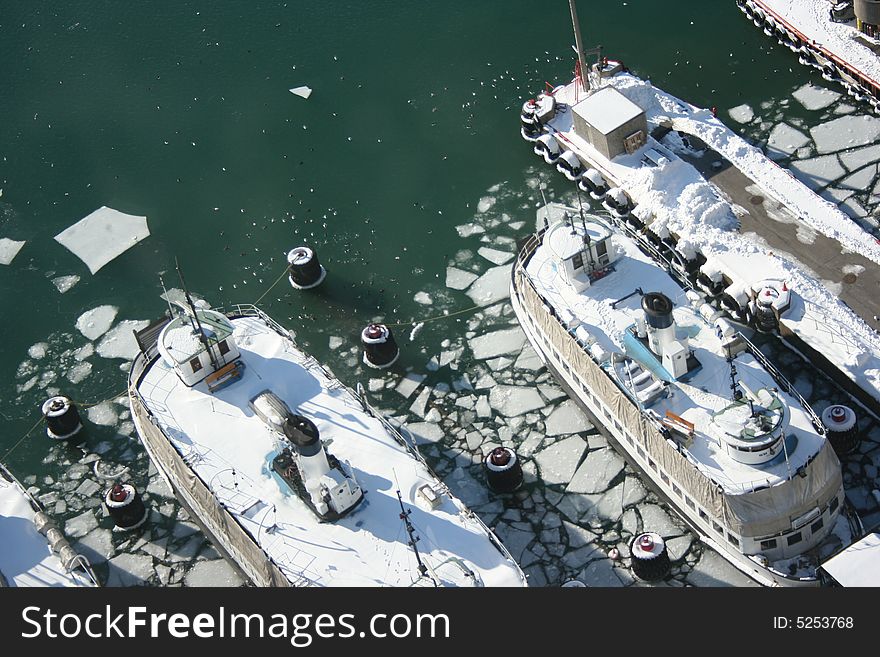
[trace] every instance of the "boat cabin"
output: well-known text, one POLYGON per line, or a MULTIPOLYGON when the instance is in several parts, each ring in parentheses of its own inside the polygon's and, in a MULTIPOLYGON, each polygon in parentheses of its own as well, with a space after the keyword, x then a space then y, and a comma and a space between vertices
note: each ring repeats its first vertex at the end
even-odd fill
POLYGON ((606 158, 611 159, 623 153, 631 154, 646 143, 648 132, 645 111, 612 86, 605 86, 593 92, 589 96, 572 107, 572 119, 575 132, 587 141, 606 158))
POLYGON ((610 264, 616 259, 616 252, 610 245, 611 229, 592 219, 582 221, 568 213, 565 220, 550 227, 545 239, 565 280, 578 292, 590 287, 591 281, 601 277, 610 264))
POLYGON ((196 309, 195 317, 189 312, 179 315, 167 323, 160 333, 157 344, 158 351, 163 361, 168 367, 172 368, 184 384, 191 387, 203 380, 222 371, 227 372, 238 371, 232 364, 241 355, 233 337, 233 326, 229 319, 221 313, 207 309, 196 309))

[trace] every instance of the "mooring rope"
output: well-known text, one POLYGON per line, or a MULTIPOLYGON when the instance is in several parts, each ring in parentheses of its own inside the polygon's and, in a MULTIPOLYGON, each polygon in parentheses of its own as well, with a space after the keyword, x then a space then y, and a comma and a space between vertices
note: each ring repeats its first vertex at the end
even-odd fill
POLYGON ((415 326, 420 323, 426 323, 447 318, 497 305, 498 301, 496 301, 486 304, 473 306, 456 311, 424 319, 414 320, 408 322, 384 323, 387 327, 415 326))
POLYGON ((255 301, 253 305, 256 306, 282 279, 288 272, 288 268, 285 268, 280 275, 259 298, 255 301))

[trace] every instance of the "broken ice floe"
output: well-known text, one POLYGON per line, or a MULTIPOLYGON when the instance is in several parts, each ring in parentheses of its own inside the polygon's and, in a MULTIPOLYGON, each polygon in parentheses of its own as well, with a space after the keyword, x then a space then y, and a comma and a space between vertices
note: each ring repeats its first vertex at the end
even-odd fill
POLYGON ((105 206, 95 211, 55 236, 55 240, 64 246, 82 260, 93 275, 105 265, 150 235, 146 217, 126 214, 105 206))
POLYGON ((513 253, 498 250, 486 247, 480 247, 477 253, 490 262, 496 265, 502 265, 508 262, 514 257, 513 253))
POLYGON ((429 422, 417 422, 406 424, 406 430, 414 437, 416 444, 425 444, 436 443, 442 440, 445 434, 443 430, 437 423, 429 422))
POLYGON ((290 88, 289 92, 293 94, 301 97, 305 99, 308 99, 312 92, 311 88, 307 86, 298 86, 300 87, 290 88))
POLYGON ((575 472, 586 449, 586 443, 580 437, 572 437, 560 441, 549 446, 536 453, 534 457, 540 470, 542 480, 547 484, 568 484, 575 472))
POLYGON ((223 559, 216 559, 209 561, 198 561, 187 573, 184 580, 186 585, 190 587, 237 587, 243 584, 241 577, 230 564, 223 559))
POLYGON ((728 114, 736 121, 739 123, 750 123, 754 118, 754 111, 748 104, 744 104, 735 107, 728 110, 728 114))
POLYGON ((399 383, 396 388, 397 392, 407 398, 419 387, 426 377, 426 375, 408 373, 399 383))
POLYGON ((565 435, 589 430, 593 428, 592 425, 572 400, 566 400, 558 405, 545 421, 545 435, 550 436, 565 435))
POLYGON ((807 83, 795 91, 792 96, 808 110, 818 110, 827 107, 836 101, 841 95, 826 88, 816 86, 811 83, 807 83))
POLYGON ((770 134, 768 141, 768 154, 771 158, 776 159, 785 156, 789 156, 796 151, 809 143, 810 139, 803 133, 785 123, 779 123, 773 129, 770 134))
POLYGON ((89 421, 95 424, 105 426, 115 426, 119 418, 115 407, 113 403, 108 401, 104 401, 87 409, 89 421))
POLYGON ((7 238, 0 238, 0 264, 5 265, 9 265, 17 255, 26 242, 24 241, 18 241, 7 238))
POLYGON ((55 286, 59 293, 63 294, 70 290, 75 285, 79 282, 80 278, 78 275, 70 275, 66 276, 62 276, 54 278, 51 281, 55 286))
POLYGON ((463 290, 470 286, 478 277, 477 275, 454 267, 448 267, 446 275, 446 286, 452 289, 459 290, 463 290))
POLYGON ((837 156, 833 155, 828 155, 810 159, 793 162, 788 166, 794 175, 813 190, 827 185, 845 175, 846 171, 839 163, 837 156))
POLYGON ((90 340, 94 340, 101 336, 109 330, 113 323, 118 311, 117 307, 110 305, 103 305, 85 312, 79 316, 76 322, 76 327, 84 336, 90 340))
POLYGON ((414 295, 413 300, 418 303, 424 305, 432 305, 433 303, 432 297, 428 293, 424 291, 420 291, 414 295))
POLYGON ((503 416, 510 417, 518 416, 541 408, 546 404, 535 389, 526 387, 502 385, 498 385, 490 390, 489 401, 490 406, 503 416))
POLYGON ((478 360, 493 358, 500 355, 520 351, 526 339, 525 335, 519 327, 509 329, 500 330, 473 338, 469 343, 474 358, 478 360))
POLYGON ((828 153, 858 146, 862 146, 874 142, 880 135, 880 119, 871 116, 857 115, 847 115, 832 120, 814 127, 810 131, 819 153, 828 153))
POLYGON ((489 304, 509 297, 509 292, 511 265, 504 265, 491 268, 472 284, 466 293, 475 303, 483 305, 489 304))
POLYGON ((138 354, 139 347, 133 333, 141 330, 150 324, 147 320, 123 320, 112 329, 106 333, 97 346, 97 354, 104 358, 119 358, 131 360, 138 354))

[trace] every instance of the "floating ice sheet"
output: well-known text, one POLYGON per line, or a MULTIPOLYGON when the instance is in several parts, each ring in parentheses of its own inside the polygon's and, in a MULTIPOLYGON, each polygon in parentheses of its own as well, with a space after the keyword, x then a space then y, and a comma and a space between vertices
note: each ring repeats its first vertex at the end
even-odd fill
POLYGON ((417 444, 437 443, 443 439, 444 435, 443 429, 437 423, 421 422, 416 423, 410 423, 406 425, 406 429, 413 437, 417 444))
POLYGON ((463 290, 470 286, 478 277, 477 275, 454 267, 448 267, 446 275, 446 286, 456 290, 463 290))
POLYGON ((62 276, 54 278, 51 281, 55 286, 59 293, 63 294, 70 290, 75 285, 79 282, 80 278, 78 275, 70 275, 66 276, 62 276))
POLYGON ((498 385, 490 390, 489 402, 492 407, 501 414, 508 417, 515 417, 543 407, 545 402, 534 388, 516 386, 498 385))
POLYGON ((503 354, 520 351, 525 341, 525 335, 519 327, 496 331, 473 338, 469 344, 475 359, 479 360, 492 358, 503 354))
POLYGON ((545 484, 568 484, 575 472, 586 447, 586 443, 580 438, 572 437, 558 442, 543 449, 534 456, 540 470, 541 478, 545 484))
POLYGON ((814 127, 810 131, 819 153, 829 153, 874 142, 880 135, 880 119, 871 116, 847 115, 832 120, 814 127))
POLYGON ((473 284, 467 292, 467 294, 476 304, 486 305, 509 297, 509 292, 511 265, 504 265, 491 268, 476 281, 473 284))
POLYGON ((76 327, 84 336, 90 340, 96 339, 108 331, 112 325, 118 311, 117 307, 110 305, 103 305, 87 311, 78 317, 76 323, 76 327))
POLYGON ((148 581, 153 575, 153 557, 146 555, 139 555, 124 553, 116 556, 109 560, 109 572, 106 585, 110 587, 117 586, 134 586, 141 585, 148 581))
POLYGON ((744 104, 735 107, 728 110, 728 114, 736 121, 743 124, 752 121, 754 117, 754 111, 748 104, 744 104))
POLYGON ((293 88, 289 89, 290 93, 301 97, 305 99, 308 99, 312 92, 311 88, 307 86, 300 86, 293 88))
POLYGON ((146 217, 131 215, 103 206, 55 236, 55 240, 71 251, 85 263, 92 274, 136 244, 150 235, 146 217))
POLYGON ((114 426, 118 421, 118 414, 115 406, 110 401, 105 401, 89 408, 87 411, 89 421, 95 424, 105 426, 114 426))
POLYGON ((477 252, 484 258, 496 265, 502 265, 506 263, 514 257, 513 253, 498 250, 486 247, 480 247, 477 252))
POLYGON ((843 176, 846 172, 835 155, 828 155, 807 160, 803 160, 791 163, 789 167, 796 177, 813 190, 827 185, 843 176))
POLYGON ((545 433, 548 436, 562 435, 576 433, 592 429, 592 425, 572 400, 566 400, 557 407, 546 420, 545 433))
POLYGON ((816 86, 809 82, 791 94, 808 110, 815 110, 822 109, 830 105, 840 97, 840 94, 825 88, 816 86))
POLYGON ((125 320, 120 322, 112 329, 106 333, 97 347, 97 354, 104 358, 119 358, 131 360, 137 355, 139 348, 134 336, 134 331, 139 331, 149 325, 149 320, 125 320))
POLYGON ((198 561, 185 576, 185 584, 190 587, 235 587, 243 585, 243 581, 231 565, 222 559, 208 561, 198 561))
POLYGON ((18 241, 7 238, 0 238, 0 264, 5 265, 9 265, 17 255, 26 242, 24 241, 18 241))
POLYGON ((771 158, 775 159, 784 155, 790 155, 802 147, 808 144, 810 140, 805 134, 785 123, 779 123, 773 129, 770 134, 768 141, 768 154, 771 158))
MULTIPOLYGON (((591 451, 573 476, 567 489, 568 492, 591 494, 600 493, 607 490, 610 486, 612 481, 620 474, 624 467, 624 460, 610 448, 591 451)), ((653 527, 651 531, 659 531, 653 527)))

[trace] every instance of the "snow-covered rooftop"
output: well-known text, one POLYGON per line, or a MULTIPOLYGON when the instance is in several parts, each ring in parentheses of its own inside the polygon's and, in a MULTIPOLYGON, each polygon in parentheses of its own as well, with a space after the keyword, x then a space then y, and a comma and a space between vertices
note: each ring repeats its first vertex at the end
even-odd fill
POLYGON ((600 132, 606 135, 643 113, 643 109, 612 87, 606 86, 591 93, 588 97, 573 105, 572 110, 600 132))

